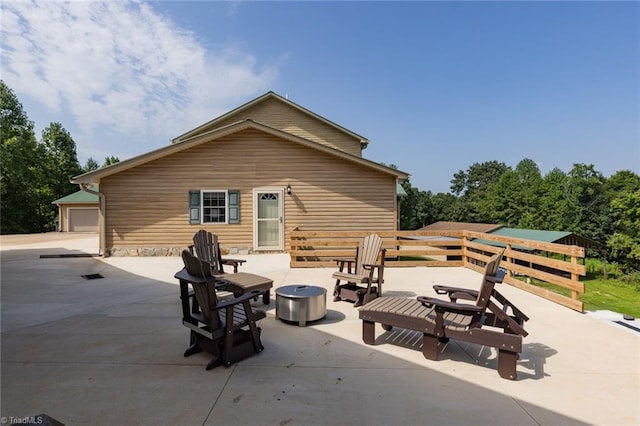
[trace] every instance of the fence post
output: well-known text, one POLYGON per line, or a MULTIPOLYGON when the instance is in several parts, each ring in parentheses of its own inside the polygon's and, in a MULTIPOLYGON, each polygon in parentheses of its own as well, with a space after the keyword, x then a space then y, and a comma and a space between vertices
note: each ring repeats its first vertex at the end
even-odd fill
MULTIPOLYGON (((578 300, 579 293, 577 291, 573 290, 571 292, 571 296, 573 300, 578 300)), ((574 272, 571 272, 571 280, 574 281, 579 281, 579 275, 574 272)), ((574 255, 571 256, 571 261, 572 265, 577 265, 578 263, 578 258, 574 255)))

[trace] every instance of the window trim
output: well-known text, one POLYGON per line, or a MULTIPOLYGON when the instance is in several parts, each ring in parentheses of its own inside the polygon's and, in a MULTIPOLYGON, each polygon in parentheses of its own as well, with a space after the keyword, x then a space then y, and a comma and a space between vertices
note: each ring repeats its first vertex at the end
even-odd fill
POLYGON ((201 224, 212 225, 224 225, 229 223, 229 189, 200 189, 200 208, 201 224), (224 210, 225 218, 224 222, 205 222, 205 216, 204 195, 206 193, 224 193, 224 197, 225 203, 224 210))
POLYGON ((237 189, 211 189, 207 190, 199 189, 190 189, 188 192, 188 218, 189 224, 194 225, 213 224, 211 225, 222 224, 241 224, 241 191, 237 189), (225 193, 225 222, 204 222, 204 192, 211 193, 225 193))

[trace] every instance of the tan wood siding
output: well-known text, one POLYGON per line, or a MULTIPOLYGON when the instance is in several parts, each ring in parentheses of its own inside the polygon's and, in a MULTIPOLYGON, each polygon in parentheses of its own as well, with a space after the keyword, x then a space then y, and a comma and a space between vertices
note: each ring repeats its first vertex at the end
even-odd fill
POLYGON ((276 99, 269 99, 235 115, 215 126, 217 128, 245 119, 251 119, 297 136, 358 156, 362 155, 360 140, 345 133, 276 99))
POLYGON ((289 248, 289 231, 294 228, 313 230, 352 230, 365 229, 396 230, 396 218, 395 177, 255 130, 246 130, 145 164, 103 179, 100 190, 106 195, 106 248, 149 247, 186 247, 197 230, 203 228, 220 235, 223 246, 253 249, 253 189, 269 187, 285 188, 289 183, 293 190, 292 196, 284 195, 285 242, 289 248), (233 189, 240 191, 240 223, 224 225, 212 224, 190 225, 188 219, 188 190, 233 189))

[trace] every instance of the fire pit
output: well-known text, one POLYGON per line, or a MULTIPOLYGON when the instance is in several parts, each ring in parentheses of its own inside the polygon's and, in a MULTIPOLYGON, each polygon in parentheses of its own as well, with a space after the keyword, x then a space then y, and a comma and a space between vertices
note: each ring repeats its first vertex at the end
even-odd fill
POLYGON ((317 286, 303 285, 290 285, 281 287, 276 290, 276 316, 279 320, 297 322, 299 326, 305 326, 307 321, 314 321, 326 317, 326 289, 317 286))

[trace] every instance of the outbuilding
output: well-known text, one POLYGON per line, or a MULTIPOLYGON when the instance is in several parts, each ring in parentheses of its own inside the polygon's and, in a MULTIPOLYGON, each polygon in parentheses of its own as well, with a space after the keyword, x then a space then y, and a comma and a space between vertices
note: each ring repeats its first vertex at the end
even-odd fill
MULTIPOLYGON (((58 206, 57 230, 61 232, 99 232, 99 199, 97 195, 81 190, 51 202, 58 206)), ((92 189, 98 189, 94 186, 91 186, 92 189)))

